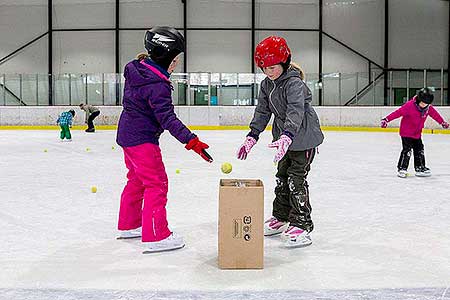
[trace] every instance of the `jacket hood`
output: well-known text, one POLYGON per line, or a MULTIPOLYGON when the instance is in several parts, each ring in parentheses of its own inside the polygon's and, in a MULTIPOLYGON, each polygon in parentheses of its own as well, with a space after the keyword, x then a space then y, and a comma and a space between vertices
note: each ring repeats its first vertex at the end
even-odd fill
POLYGON ((280 77, 275 80, 275 83, 278 83, 288 79, 292 77, 296 77, 301 78, 300 76, 300 72, 297 69, 290 67, 285 72, 280 75, 280 77))
POLYGON ((167 80, 158 75, 143 64, 138 60, 133 60, 126 65, 124 73, 124 76, 130 85, 134 87, 146 85, 150 83, 162 82, 166 82, 167 80))
MULTIPOLYGON (((280 86, 281 85, 286 81, 290 79, 291 78, 295 77, 302 81, 302 88, 304 89, 305 95, 305 100, 304 98, 305 103, 311 103, 312 101, 312 94, 310 90, 306 84, 301 78, 300 72, 296 69, 291 67, 285 71, 282 75, 274 81, 276 85, 280 86)), ((267 78, 269 77, 266 78, 269 80, 271 80, 267 78)))

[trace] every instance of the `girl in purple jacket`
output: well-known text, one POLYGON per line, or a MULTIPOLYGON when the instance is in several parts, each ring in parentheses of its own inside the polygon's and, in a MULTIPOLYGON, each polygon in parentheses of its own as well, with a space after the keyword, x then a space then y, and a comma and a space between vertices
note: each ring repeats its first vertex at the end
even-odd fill
POLYGON ((165 27, 155 27, 146 32, 144 43, 148 53, 138 55, 137 59, 130 62, 126 65, 124 73, 125 81, 123 100, 123 108, 118 125, 117 142, 123 149, 126 166, 128 170, 128 181, 121 195, 118 228, 120 233, 119 238, 136 238, 141 237, 146 248, 144 253, 172 250, 181 248, 185 245, 182 237, 169 230, 166 214, 166 209, 168 186, 168 180, 163 162, 159 145, 159 137, 164 130, 168 130, 177 140, 186 145, 186 150, 193 150, 209 163, 213 160, 205 151, 209 146, 202 142, 179 120, 174 111, 171 96, 172 87, 169 77, 178 64, 180 55, 185 49, 185 39, 175 28, 165 27))
POLYGON ((389 122, 402 116, 400 127, 400 135, 402 139, 402 144, 403 148, 401 152, 397 167, 398 169, 398 177, 405 178, 409 175, 407 172, 412 148, 414 156, 415 175, 421 177, 427 177, 431 176, 431 170, 425 166, 424 146, 422 142, 421 135, 423 127, 428 115, 441 125, 445 129, 449 128, 449 125, 431 104, 434 100, 434 96, 430 88, 423 88, 413 98, 398 109, 381 120, 381 128, 386 128, 389 122))

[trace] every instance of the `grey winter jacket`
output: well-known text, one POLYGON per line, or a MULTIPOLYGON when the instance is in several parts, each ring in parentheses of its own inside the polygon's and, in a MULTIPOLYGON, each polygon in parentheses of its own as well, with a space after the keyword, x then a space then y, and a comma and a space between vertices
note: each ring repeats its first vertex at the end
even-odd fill
POLYGON ((81 106, 81 110, 84 110, 86 112, 85 117, 85 121, 87 124, 89 116, 93 113, 98 111, 100 110, 96 107, 92 105, 88 104, 84 104, 82 108, 81 106))
POLYGON ((291 67, 278 78, 274 81, 267 78, 262 81, 256 109, 252 120, 250 126, 251 131, 249 135, 257 137, 266 127, 273 113, 274 119, 272 130, 273 140, 277 140, 281 134, 285 134, 292 138, 293 141, 288 150, 297 151, 301 151, 314 148, 323 142, 324 137, 320 127, 318 116, 313 108, 310 104, 312 100, 312 94, 310 90, 300 77, 300 73, 295 69, 291 67))

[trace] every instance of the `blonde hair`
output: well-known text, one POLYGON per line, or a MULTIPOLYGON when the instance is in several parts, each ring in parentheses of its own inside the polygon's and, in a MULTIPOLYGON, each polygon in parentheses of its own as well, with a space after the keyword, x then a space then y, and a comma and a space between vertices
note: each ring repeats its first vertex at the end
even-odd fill
POLYGON ((299 66, 300 65, 294 62, 291 62, 290 65, 290 67, 296 70, 300 73, 300 77, 303 81, 305 78, 305 74, 301 67, 299 66))
POLYGON ((137 60, 141 60, 145 59, 149 57, 149 54, 144 52, 137 54, 136 58, 137 60))

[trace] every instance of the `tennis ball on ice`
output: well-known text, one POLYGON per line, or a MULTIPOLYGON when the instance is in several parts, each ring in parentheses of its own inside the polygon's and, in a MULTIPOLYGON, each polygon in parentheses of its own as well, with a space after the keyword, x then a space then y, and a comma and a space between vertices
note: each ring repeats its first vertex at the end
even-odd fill
POLYGON ((180 169, 176 169, 175 172, 177 174, 179 174, 180 173, 180 169))
POLYGON ((232 170, 232 165, 230 163, 226 162, 222 164, 221 167, 221 171, 226 174, 230 173, 232 170))
POLYGON ((116 147, 112 146, 111 149, 114 150, 115 148, 116 147))
POLYGON ((44 149, 44 152, 48 152, 48 150, 46 149, 44 149))
POLYGON ((97 187, 96 186, 92 186, 91 188, 91 192, 94 193, 98 192, 97 191, 97 187))
POLYGON ((90 148, 86 148, 86 151, 89 152, 90 150, 90 148))

